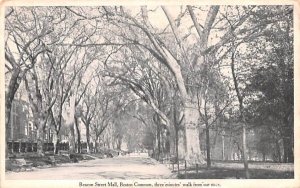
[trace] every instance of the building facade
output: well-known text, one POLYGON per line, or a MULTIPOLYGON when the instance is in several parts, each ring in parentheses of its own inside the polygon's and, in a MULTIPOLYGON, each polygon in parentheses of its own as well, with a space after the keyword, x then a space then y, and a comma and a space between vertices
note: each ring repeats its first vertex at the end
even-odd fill
POLYGON ((35 141, 37 137, 37 133, 36 129, 33 124, 32 117, 31 113, 29 109, 29 105, 26 101, 22 100, 14 100, 12 103, 10 122, 10 124, 8 128, 8 134, 9 132, 8 139, 10 141, 35 141))

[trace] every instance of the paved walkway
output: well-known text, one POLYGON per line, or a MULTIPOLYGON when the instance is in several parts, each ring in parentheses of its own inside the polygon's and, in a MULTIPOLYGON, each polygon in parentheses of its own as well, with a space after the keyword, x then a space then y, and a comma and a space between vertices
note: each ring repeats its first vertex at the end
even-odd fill
POLYGON ((114 158, 100 159, 85 161, 78 163, 74 163, 64 164, 60 165, 60 166, 42 169, 34 169, 34 171, 24 172, 7 172, 5 178, 8 180, 63 180, 86 179, 165 179, 171 177, 171 172, 167 167, 148 157, 142 156, 126 156, 124 157, 118 157, 114 158))

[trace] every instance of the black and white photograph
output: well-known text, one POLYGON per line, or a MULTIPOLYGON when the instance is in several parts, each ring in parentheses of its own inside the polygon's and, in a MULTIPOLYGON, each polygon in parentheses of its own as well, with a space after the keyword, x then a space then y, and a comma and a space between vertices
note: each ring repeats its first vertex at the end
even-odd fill
MULTIPOLYGON (((81 6, 68 4, 54 5, 3 5, 1 38, 2 36, 1 89, 1 117, 2 155, 3 173, 1 179, 12 182, 16 180, 77 180, 74 187, 203 187, 207 179, 218 179, 208 187, 222 187, 220 179, 234 180, 249 179, 296 179, 294 162, 296 158, 295 140, 294 71, 295 18, 295 6, 292 2, 277 4, 187 4, 171 4, 157 3, 141 4, 125 3, 90 5, 81 0, 81 6), (162 185, 158 182, 149 180, 164 180, 162 185)), ((295 188, 300 184, 292 184, 295 188)))

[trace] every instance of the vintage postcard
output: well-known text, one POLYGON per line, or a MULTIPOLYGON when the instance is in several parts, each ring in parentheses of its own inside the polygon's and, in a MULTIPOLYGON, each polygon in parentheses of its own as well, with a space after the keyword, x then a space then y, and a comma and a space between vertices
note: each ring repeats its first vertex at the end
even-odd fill
POLYGON ((157 187, 300 187, 299 174, 299 103, 297 99, 299 84, 299 3, 295 1, 261 1, 241 2, 219 1, 139 1, 135 0, 121 1, 44 1, 13 1, 1 1, 1 48, 0 89, 1 159, 1 188, 22 187, 140 187, 144 188, 157 187))

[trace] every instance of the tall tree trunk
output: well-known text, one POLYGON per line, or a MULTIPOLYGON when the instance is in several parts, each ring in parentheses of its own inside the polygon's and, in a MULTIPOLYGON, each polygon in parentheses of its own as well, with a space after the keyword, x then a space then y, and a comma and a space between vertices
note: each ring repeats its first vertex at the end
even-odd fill
POLYGON ((235 48, 232 52, 231 61, 231 69, 236 95, 238 99, 239 104, 240 120, 242 124, 242 150, 243 160, 244 164, 245 178, 249 179, 250 177, 250 175, 248 167, 248 155, 247 150, 246 127, 246 122, 244 116, 243 96, 241 94, 238 85, 237 77, 235 73, 235 60, 234 62, 235 55, 235 48))
POLYGON ((94 149, 95 147, 95 153, 98 153, 98 148, 99 142, 98 144, 99 136, 97 135, 96 134, 95 143, 94 149))
POLYGON ((91 153, 90 137, 90 135, 89 125, 87 122, 86 127, 86 134, 87 148, 87 153, 91 153))
POLYGON ((281 157, 282 159, 281 154, 279 140, 276 140, 276 150, 278 157, 278 162, 281 163, 282 162, 281 157))
POLYGON ((154 159, 158 160, 158 140, 157 133, 157 129, 154 130, 156 131, 155 134, 154 147, 154 151, 153 155, 154 159))
POLYGON ((221 136, 222 140, 222 159, 224 162, 225 158, 225 140, 224 135, 221 136))
POLYGON ((38 156, 42 156, 44 155, 43 144, 44 146, 45 136, 45 132, 44 128, 46 121, 46 119, 42 117, 38 118, 35 118, 35 124, 37 128, 37 152, 38 156))
POLYGON ((206 149, 207 153, 206 151, 207 157, 207 168, 210 168, 211 166, 211 160, 210 155, 211 157, 210 144, 210 134, 209 129, 208 122, 206 122, 206 131, 205 129, 206 137, 206 149))
POLYGON ((266 153, 264 152, 262 152, 262 161, 265 162, 266 160, 266 153))
POLYGON ((39 156, 43 156, 44 154, 43 148, 44 140, 43 135, 43 131, 42 129, 38 129, 37 134, 37 155, 39 156))
POLYGON ((179 159, 178 152, 178 148, 179 150, 178 145, 178 129, 175 129, 175 150, 176 160, 175 160, 177 163, 178 165, 179 163, 178 157, 179 159))
POLYGON ((293 163, 294 161, 294 156, 292 148, 291 144, 292 145, 290 137, 284 137, 283 140, 284 157, 284 161, 282 162, 287 163, 293 163))
POLYGON ((161 123, 159 119, 160 118, 158 114, 156 113, 155 115, 154 113, 153 120, 156 125, 155 143, 155 150, 154 155, 155 153, 155 159, 158 160, 160 159, 161 153, 161 132, 160 134, 161 130, 160 132, 161 127, 159 126, 161 126, 160 123, 161 123))
POLYGON ((178 134, 177 132, 178 136, 177 141, 178 141, 177 145, 178 151, 178 160, 183 159, 185 159, 186 153, 186 142, 185 127, 180 128, 178 130, 178 134))
POLYGON ((81 138, 79 126, 78 117, 74 117, 75 119, 75 123, 77 134, 77 152, 80 153, 81 153, 81 138))
POLYGON ((5 156, 7 159, 9 151, 8 150, 8 144, 9 138, 8 140, 10 132, 9 131, 9 126, 12 130, 12 127, 10 125, 10 119, 11 113, 12 101, 8 100, 7 96, 6 98, 5 105, 5 131, 6 129, 5 136, 5 143, 6 141, 5 147, 6 145, 5 150, 5 156))
POLYGON ((122 137, 120 136, 119 135, 117 142, 117 149, 120 150, 121 150, 122 141, 122 137))
POLYGON ((69 136, 69 151, 70 153, 74 153, 76 152, 75 149, 76 151, 75 146, 75 135, 74 124, 69 124, 70 135, 69 136))
POLYGON ((244 166, 245 172, 245 176, 248 180, 250 177, 250 175, 248 167, 248 161, 247 146, 246 129, 246 125, 243 121, 243 131, 242 135, 243 134, 242 138, 243 148, 242 150, 243 154, 244 166))
POLYGON ((205 162, 204 158, 201 152, 200 147, 198 129, 197 125, 198 125, 199 114, 197 108, 197 104, 189 101, 185 101, 184 112, 184 116, 185 134, 185 146, 186 150, 185 159, 186 160, 188 164, 204 164, 205 162))
POLYGON ((293 122, 293 118, 291 114, 287 114, 284 119, 284 126, 283 131, 284 129, 283 136, 283 140, 284 158, 284 162, 287 163, 293 163, 294 161, 294 154, 293 150, 294 146, 294 139, 293 122))
POLYGON ((57 154, 58 154, 59 148, 58 147, 60 143, 59 134, 59 132, 56 132, 55 136, 56 134, 54 141, 54 153, 57 154))
POLYGON ((74 129, 75 119, 74 120, 75 112, 75 95, 73 94, 71 94, 70 99, 70 103, 68 111, 68 119, 66 124, 70 131, 69 140, 69 152, 71 153, 75 153, 75 133, 74 129))
POLYGON ((157 136, 156 134, 157 138, 157 149, 158 153, 157 156, 157 160, 160 160, 161 152, 161 137, 160 130, 160 126, 161 125, 157 124, 157 136))
MULTIPOLYGON (((173 119, 174 123, 175 135, 175 152, 176 160, 175 160, 177 164, 177 168, 179 169, 179 134, 178 136, 180 127, 180 122, 177 121, 177 115, 176 110, 175 103, 173 103, 173 119)), ((178 176, 179 174, 179 170, 178 171, 178 176)))

